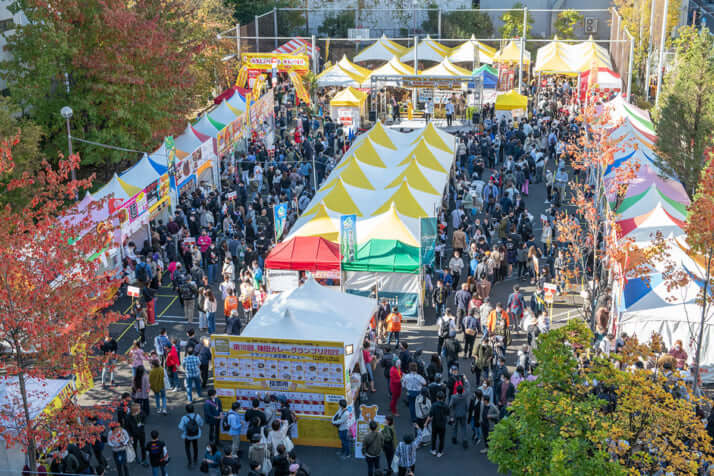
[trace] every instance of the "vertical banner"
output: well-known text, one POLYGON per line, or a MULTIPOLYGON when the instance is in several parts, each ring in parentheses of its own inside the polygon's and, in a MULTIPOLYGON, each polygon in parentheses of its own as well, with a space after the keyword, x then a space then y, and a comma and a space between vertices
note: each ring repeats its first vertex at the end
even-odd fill
POLYGON ((170 179, 170 188, 176 193, 177 187, 175 176, 176 170, 176 148, 173 136, 167 136, 165 139, 165 148, 168 154, 167 161, 168 174, 170 179))
POLYGON ((274 215, 274 223, 275 243, 278 243, 282 236, 284 230, 288 207, 288 202, 283 202, 278 204, 273 207, 274 215))
POLYGON ((437 235, 437 219, 434 217, 425 217, 420 219, 420 251, 421 265, 432 266, 435 254, 435 247, 437 235))
POLYGON ((342 257, 342 262, 351 262, 355 260, 356 256, 356 215, 342 215, 340 221, 340 249, 342 257))

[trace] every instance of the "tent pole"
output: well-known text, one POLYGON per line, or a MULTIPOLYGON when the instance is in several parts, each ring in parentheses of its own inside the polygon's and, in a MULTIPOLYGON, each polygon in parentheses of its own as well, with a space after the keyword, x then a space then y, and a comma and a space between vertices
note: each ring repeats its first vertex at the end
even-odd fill
POLYGON ((525 45, 525 41, 527 30, 527 24, 528 8, 524 6, 523 11, 523 30, 521 40, 520 62, 519 69, 519 76, 518 78, 519 82, 518 87, 518 91, 521 95, 523 93, 522 88, 523 73, 524 61, 525 45))

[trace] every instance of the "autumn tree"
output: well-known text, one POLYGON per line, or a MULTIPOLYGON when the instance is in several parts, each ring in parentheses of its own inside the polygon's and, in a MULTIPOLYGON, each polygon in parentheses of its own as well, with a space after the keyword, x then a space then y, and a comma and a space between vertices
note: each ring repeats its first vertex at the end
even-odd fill
POLYGON ((583 21, 583 15, 575 10, 570 9, 559 12, 554 23, 554 29, 559 38, 564 39, 575 39, 575 28, 577 24, 583 21))
POLYGON ((695 401, 682 381, 668 370, 640 369, 628 364, 635 361, 653 361, 660 350, 659 338, 644 345, 628 339, 627 351, 610 357, 593 355, 591 348, 593 334, 584 322, 572 318, 565 326, 540 335, 534 352, 538 365, 535 371, 536 380, 521 382, 507 417, 498 422, 490 436, 488 458, 497 464, 500 472, 515 475, 567 476, 590 474, 602 476, 636 474, 659 474, 698 475, 704 463, 714 461, 714 450, 702 420, 695 414, 695 401))
POLYGON ((692 27, 687 27, 680 30, 680 37, 677 43, 677 64, 667 76, 663 86, 658 108, 655 112, 655 121, 658 153, 655 158, 657 166, 667 175, 677 177, 683 184, 690 196, 694 196, 701 171, 709 160, 705 152, 713 143, 712 134, 714 127, 714 96, 711 92, 714 88, 714 57, 710 54, 714 48, 714 38, 706 28, 700 31, 692 27))
MULTIPOLYGON (((70 171, 78 166, 79 156, 61 159, 55 169, 43 161, 35 174, 25 172, 15 179, 0 181, 2 191, 13 192, 30 187, 33 191, 32 199, 27 204, 14 208, 6 204, 0 211, 0 365, 3 371, 3 385, 13 401, 0 407, 0 432, 8 445, 21 445, 27 452, 30 468, 34 470, 36 452, 51 447, 64 447, 71 441, 81 445, 95 440, 101 428, 88 419, 94 415, 104 420, 108 415, 108 409, 80 407, 74 400, 72 391, 65 395, 63 408, 50 413, 36 414, 38 401, 46 399, 42 384, 45 379, 64 378, 81 370, 97 370, 99 363, 92 355, 76 349, 88 349, 106 333, 109 324, 120 319, 116 313, 103 311, 111 305, 118 285, 113 279, 100 273, 98 260, 91 261, 86 258, 104 246, 108 231, 99 232, 89 218, 91 210, 81 210, 67 204, 91 185, 89 180, 69 181, 70 171)), ((0 179, 14 173, 13 151, 23 142, 19 135, 0 144, 0 179)))
MULTIPOLYGON (((40 169, 41 163, 36 159, 40 156, 41 144, 43 137, 42 128, 30 120, 23 117, 19 108, 11 98, 0 97, 0 141, 12 142, 19 133, 23 139, 13 147, 13 158, 14 168, 4 176, 6 185, 9 180, 20 178, 26 172, 32 175, 40 169)), ((32 194, 33 190, 25 188, 11 191, 4 189, 0 197, 0 204, 24 205, 32 194)))
MULTIPOLYGON (((23 11, 28 19, 27 24, 19 25, 7 39, 8 60, 0 62, 0 73, 7 82, 13 99, 32 120, 42 127, 45 134, 44 151, 47 157, 56 157, 58 152, 67 150, 66 124, 59 112, 63 106, 70 106, 74 112, 71 122, 73 135, 83 139, 141 151, 153 151, 165 135, 173 134, 185 127, 186 115, 208 103, 215 83, 216 69, 221 53, 215 49, 215 32, 199 22, 200 17, 196 3, 188 0, 139 0, 132 2, 116 0, 60 0, 49 3, 43 0, 15 0, 12 6, 23 11)), ((81 153, 83 175, 97 170, 103 178, 128 165, 127 158, 135 155, 76 142, 73 149, 81 153)))

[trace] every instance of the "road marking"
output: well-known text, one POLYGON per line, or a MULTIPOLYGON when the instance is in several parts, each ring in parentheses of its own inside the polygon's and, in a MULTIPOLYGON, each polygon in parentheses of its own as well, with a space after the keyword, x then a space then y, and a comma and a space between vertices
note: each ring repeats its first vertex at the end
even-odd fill
POLYGON ((169 303, 156 317, 162 317, 166 312, 173 304, 178 298, 178 296, 173 296, 172 300, 169 303))

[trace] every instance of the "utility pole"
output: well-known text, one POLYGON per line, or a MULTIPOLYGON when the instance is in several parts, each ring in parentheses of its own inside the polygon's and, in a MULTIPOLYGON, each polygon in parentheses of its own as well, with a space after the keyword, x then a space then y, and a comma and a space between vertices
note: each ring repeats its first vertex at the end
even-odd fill
POLYGON ((663 16, 662 25, 662 30, 660 42, 659 60, 658 65, 655 104, 656 106, 658 103, 661 89, 661 85, 663 73, 664 59, 664 52, 667 33, 667 26, 668 0, 664 0, 663 16))
POLYGON ((651 0, 650 17, 650 21, 648 35, 648 44, 646 64, 645 81, 645 99, 649 102, 649 90, 650 68, 650 58, 652 51, 653 36, 655 4, 656 0, 651 0))
POLYGON ((278 49, 278 35, 279 37, 278 30, 278 29, 277 7, 274 7, 273 10, 274 35, 274 49, 278 49))
POLYGON ((527 19, 528 11, 527 7, 523 7, 523 30, 521 40, 520 62, 518 79, 519 81, 518 90, 522 95, 523 89, 522 83, 523 81, 523 77, 524 59, 526 39, 527 29, 527 19))
POLYGON ((256 45, 256 52, 260 52, 259 37, 259 16, 256 15, 254 18, 255 27, 256 45))

